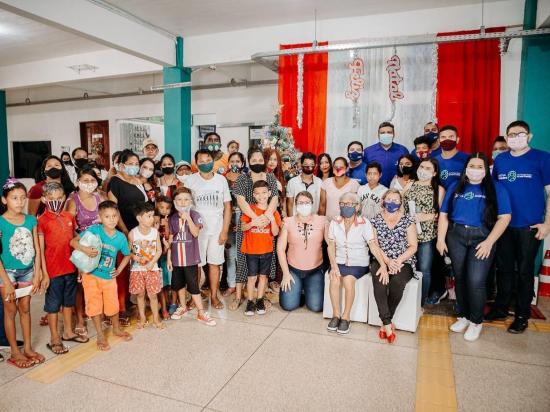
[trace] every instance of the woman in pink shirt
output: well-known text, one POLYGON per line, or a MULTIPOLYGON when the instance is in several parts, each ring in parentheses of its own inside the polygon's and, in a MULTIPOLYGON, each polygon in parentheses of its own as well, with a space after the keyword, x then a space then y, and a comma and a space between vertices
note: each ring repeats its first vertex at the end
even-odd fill
POLYGON ((278 238, 277 247, 277 252, 283 275, 280 289, 279 300, 281 306, 284 310, 291 311, 299 307, 302 291, 304 292, 306 306, 315 313, 323 310, 324 284, 324 279, 322 247, 326 224, 326 217, 312 214, 313 198, 310 192, 302 191, 295 196, 295 216, 285 218, 283 226, 278 238))
POLYGON ((334 177, 331 177, 324 180, 321 186, 321 190, 319 212, 320 215, 325 215, 329 222, 340 215, 339 199, 344 194, 350 192, 356 193, 360 186, 358 181, 349 177, 346 175, 349 165, 347 159, 338 156, 333 163, 333 169, 334 177))

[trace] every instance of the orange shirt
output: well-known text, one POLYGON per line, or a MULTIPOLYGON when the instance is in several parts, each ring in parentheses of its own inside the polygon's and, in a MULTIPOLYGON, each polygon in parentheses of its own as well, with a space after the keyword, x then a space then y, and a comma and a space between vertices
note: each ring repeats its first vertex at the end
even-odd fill
MULTIPOLYGON (((243 239, 241 248, 241 252, 245 254, 256 254, 254 255, 270 253, 274 251, 272 228, 270 223, 269 225, 263 228, 253 227, 248 230, 243 232, 243 239)), ((251 208, 257 216, 264 214, 265 210, 260 209, 256 204, 250 204, 251 208)), ((278 227, 281 227, 282 220, 279 214, 276 210, 273 216, 278 227)), ((250 223, 252 219, 248 215, 243 214, 240 220, 244 223, 250 223)))

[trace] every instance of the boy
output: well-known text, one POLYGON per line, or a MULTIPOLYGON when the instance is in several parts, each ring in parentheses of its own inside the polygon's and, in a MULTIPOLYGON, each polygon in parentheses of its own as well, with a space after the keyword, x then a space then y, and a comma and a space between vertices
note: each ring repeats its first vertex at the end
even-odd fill
MULTIPOLYGON (((97 348, 102 351, 109 351, 110 347, 101 327, 101 318, 102 314, 111 318, 113 329, 113 334, 126 341, 130 341, 133 337, 128 333, 121 330, 118 317, 119 307, 116 278, 124 269, 130 261, 130 253, 126 237, 116 229, 119 217, 119 212, 117 204, 111 201, 102 201, 98 207, 99 218, 101 223, 89 227, 84 233, 89 232, 99 237, 102 243, 101 257, 98 266, 93 272, 82 274, 82 284, 84 289, 86 313, 92 318, 97 334, 97 348), (118 252, 121 252, 124 256, 117 269, 115 265, 118 252)), ((79 250, 91 257, 97 256, 98 251, 92 248, 79 245, 80 235, 71 240, 71 245, 74 249, 79 250)))
POLYGON ((250 316, 254 315, 254 311, 261 316, 266 312, 263 297, 267 284, 267 280, 270 270, 273 254, 273 243, 274 237, 278 235, 281 224, 281 219, 278 212, 266 214, 269 199, 271 195, 268 183, 262 179, 253 183, 253 194, 256 204, 250 204, 251 208, 258 217, 254 220, 244 214, 241 216, 243 236, 241 251, 246 257, 248 270, 247 291, 248 298, 245 315, 250 316), (269 222, 268 226, 262 226, 258 225, 258 220, 264 215, 268 218, 269 222), (254 288, 259 275, 256 303, 253 299, 254 288))
POLYGON ((363 162, 363 152, 364 148, 362 143, 358 141, 352 141, 347 145, 348 158, 350 161, 349 165, 349 169, 347 173, 348 176, 358 181, 362 185, 366 184, 365 173, 365 165, 363 162))
POLYGON ((157 294, 162 290, 162 276, 159 267, 157 263, 162 254, 162 247, 158 230, 154 227, 154 219, 155 207, 150 202, 139 202, 134 209, 135 216, 138 222, 138 226, 131 230, 128 237, 128 241, 132 251, 131 257, 133 261, 130 272, 129 285, 129 292, 137 296, 138 307, 140 319, 137 325, 137 329, 142 329, 147 326, 147 321, 145 313, 145 292, 147 292, 149 299, 153 316, 153 325, 158 329, 164 329, 165 325, 160 321, 157 294))
POLYGON ((38 218, 38 232, 41 256, 41 265, 43 269, 43 289, 47 288, 44 309, 47 314, 51 337, 50 342, 46 345, 55 355, 66 354, 69 350, 61 341, 72 341, 82 343, 88 342, 88 338, 74 333, 72 326, 72 312, 76 302, 77 275, 75 267, 70 260, 71 252, 70 242, 75 235, 76 222, 73 216, 68 212, 62 210, 65 199, 64 191, 62 185, 57 182, 49 182, 44 185, 43 190, 42 201, 46 206, 45 212, 38 218), (63 335, 59 336, 58 325, 58 313, 63 307, 63 335))
POLYGON ((430 141, 429 137, 422 135, 424 136, 417 137, 414 141, 415 150, 411 154, 420 160, 427 158, 431 156, 430 141))
POLYGON ((167 252, 169 248, 168 238, 169 240, 168 218, 172 212, 173 203, 171 198, 164 196, 159 196, 156 201, 155 227, 158 231, 163 247, 163 253, 158 263, 162 271, 162 290, 160 294, 161 308, 163 320, 168 320, 177 308, 175 294, 171 290, 170 286, 171 282, 171 273, 168 269, 167 264, 167 252))
POLYGON ((366 172, 367 184, 360 187, 357 192, 362 205, 362 210, 361 214, 369 220, 375 217, 379 213, 381 212, 382 201, 382 197, 388 189, 379 183, 379 181, 382 175, 382 168, 379 162, 372 162, 367 165, 366 172))

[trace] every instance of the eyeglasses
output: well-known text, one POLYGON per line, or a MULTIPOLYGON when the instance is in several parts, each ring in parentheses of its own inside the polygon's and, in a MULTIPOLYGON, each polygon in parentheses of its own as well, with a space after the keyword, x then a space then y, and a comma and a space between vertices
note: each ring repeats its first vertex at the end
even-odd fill
POLYGON ((340 202, 339 205, 341 207, 353 207, 357 206, 358 203, 354 203, 346 202, 348 203, 340 202))
POLYGON ((517 137, 524 138, 528 136, 528 133, 522 132, 518 133, 508 133, 507 136, 509 138, 515 138, 517 137))

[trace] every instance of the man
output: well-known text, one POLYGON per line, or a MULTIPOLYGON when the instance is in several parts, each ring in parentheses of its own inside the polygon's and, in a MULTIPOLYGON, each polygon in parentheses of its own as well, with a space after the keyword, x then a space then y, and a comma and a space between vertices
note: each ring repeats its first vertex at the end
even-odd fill
POLYGON ((224 262, 225 244, 227 240, 232 211, 231 204, 231 197, 227 180, 221 175, 214 172, 214 160, 212 151, 205 149, 201 149, 195 153, 195 162, 199 171, 186 178, 183 184, 192 191, 195 209, 203 218, 204 226, 199 235, 199 241, 201 260, 201 268, 207 266, 206 271, 209 279, 211 294, 211 306, 216 309, 223 309, 223 305, 218 296, 218 292, 220 280, 220 267, 224 262))
POLYGON ((439 136, 439 141, 442 151, 440 154, 433 157, 439 162, 440 174, 440 179, 441 183, 446 190, 454 182, 459 180, 468 156, 467 154, 458 150, 457 145, 460 140, 457 128, 452 125, 446 125, 440 129, 439 136))
POLYGON ((394 142, 394 125, 389 122, 382 122, 378 128, 378 134, 379 142, 366 148, 363 155, 363 161, 366 165, 372 162, 377 162, 381 164, 382 168, 382 174, 380 182, 384 186, 389 187, 391 181, 396 174, 398 160, 402 155, 410 153, 404 146, 394 142))
POLYGON ((508 314, 508 309, 514 290, 517 292, 517 297, 514 322, 508 327, 508 332, 517 334, 522 332, 527 328, 530 315, 530 306, 534 291, 534 264, 541 242, 550 233, 550 153, 531 148, 529 144, 533 136, 527 123, 518 119, 507 126, 506 139, 510 151, 498 155, 495 159, 493 178, 505 187, 509 195, 512 208, 512 220, 497 243, 497 265, 499 270, 497 276, 497 294, 493 309, 486 316, 487 320, 505 319, 508 314))
MULTIPOLYGON (((214 172, 223 175, 228 169, 228 155, 224 153, 221 149, 221 139, 220 135, 215 132, 210 132, 205 135, 203 148, 207 150, 212 152, 214 161, 214 172)), ((192 164, 192 170, 194 173, 198 171, 197 166, 194 161, 192 164)))
MULTIPOLYGON (((439 140, 439 129, 437 123, 429 122, 424 125, 423 129, 424 131, 424 135, 428 140, 429 149, 431 158, 440 154, 442 150, 441 151, 439 140)), ((420 157, 417 153, 416 147, 411 153, 416 159, 420 159, 420 157)))
POLYGON ((151 138, 145 138, 142 144, 142 149, 144 157, 148 158, 151 160, 156 164, 157 161, 157 157, 159 153, 158 145, 157 145, 155 140, 151 138))
POLYGON ((348 144, 347 150, 348 154, 348 159, 350 160, 349 167, 347 174, 348 176, 358 181, 363 186, 366 182, 365 165, 363 162, 363 144, 358 141, 353 141, 348 144))
POLYGON ((303 191, 307 191, 311 193, 313 197, 313 207, 312 214, 318 213, 322 180, 313 174, 316 163, 316 156, 310 152, 304 152, 300 158, 301 170, 300 175, 294 177, 289 180, 286 189, 286 194, 287 216, 293 216, 295 207, 294 202, 297 194, 303 191))

